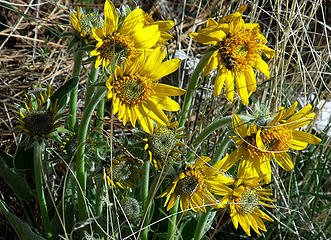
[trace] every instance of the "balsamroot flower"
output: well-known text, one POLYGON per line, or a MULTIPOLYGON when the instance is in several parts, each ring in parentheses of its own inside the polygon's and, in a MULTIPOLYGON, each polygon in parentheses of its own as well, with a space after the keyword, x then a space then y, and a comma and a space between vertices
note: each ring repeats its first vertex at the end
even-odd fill
POLYGON ((225 195, 221 201, 222 204, 221 207, 229 206, 231 213, 231 217, 233 224, 237 230, 239 223, 248 236, 251 236, 250 231, 251 227, 258 235, 262 235, 259 230, 267 231, 262 219, 269 221, 274 221, 266 214, 259 208, 260 206, 274 208, 274 206, 266 204, 263 201, 275 202, 265 196, 272 196, 271 189, 262 189, 261 186, 265 184, 260 182, 264 177, 259 177, 261 178, 240 179, 236 182, 233 191, 232 189, 225 195))
POLYGON ((70 16, 70 20, 74 29, 79 33, 81 37, 86 38, 93 38, 92 31, 93 28, 102 28, 103 22, 102 18, 96 13, 84 14, 84 11, 81 15, 81 12, 80 7, 77 7, 77 15, 73 12, 71 12, 70 16))
POLYGON ((263 175, 267 184, 271 181, 271 169, 270 162, 272 158, 284 169, 288 171, 293 170, 293 163, 288 153, 289 149, 300 150, 305 149, 308 144, 317 144, 322 140, 311 134, 296 129, 304 126, 308 124, 314 119, 315 113, 309 113, 312 107, 310 104, 295 113, 298 103, 296 102, 287 110, 282 106, 271 122, 265 126, 259 127, 254 124, 251 124, 247 127, 245 123, 235 114, 233 115, 232 122, 232 126, 237 136, 232 137, 238 147, 236 150, 231 153, 227 161, 222 163, 225 170, 227 170, 238 161, 241 160, 238 171, 238 175, 243 178, 262 175, 263 175))
POLYGON ((153 48, 159 40, 161 34, 158 25, 154 24, 149 26, 145 26, 145 17, 143 9, 134 9, 124 20, 119 26, 119 17, 114 5, 110 0, 106 0, 104 7, 105 20, 102 28, 96 28, 92 30, 94 38, 98 41, 95 49, 91 53, 92 56, 97 56, 95 67, 96 69, 102 61, 103 67, 108 66, 113 59, 117 55, 126 59, 129 60, 142 54, 143 50, 147 50, 153 48))
POLYGON ((236 89, 244 105, 248 105, 248 99, 251 94, 256 91, 256 79, 253 67, 259 70, 269 78, 270 77, 269 66, 261 57, 262 52, 269 58, 274 57, 274 51, 265 45, 267 42, 266 38, 260 33, 260 28, 258 23, 245 23, 242 18, 242 14, 246 8, 244 4, 236 13, 228 15, 221 19, 221 23, 218 23, 214 20, 210 18, 207 22, 207 27, 196 32, 190 34, 190 37, 200 43, 213 46, 212 50, 214 51, 203 70, 203 75, 207 76, 212 70, 219 69, 215 80, 214 95, 219 96, 225 82, 227 100, 233 101, 234 95, 234 82, 236 82, 236 89))
POLYGON ((144 149, 148 151, 150 159, 150 162, 153 162, 155 169, 159 170, 163 168, 163 166, 167 165, 168 159, 173 158, 179 159, 176 154, 183 154, 175 146, 183 146, 184 144, 178 140, 184 137, 183 133, 182 135, 183 128, 175 129, 178 125, 178 121, 176 121, 169 124, 169 126, 163 126, 157 125, 154 130, 153 133, 143 140, 146 142, 144 149))
POLYGON ((58 113, 58 109, 57 102, 51 103, 49 98, 53 92, 52 88, 48 85, 47 89, 41 88, 41 84, 39 82, 39 89, 37 96, 25 94, 27 100, 25 103, 25 109, 19 109, 20 118, 18 119, 21 125, 17 126, 30 137, 34 140, 44 138, 49 138, 52 133, 56 131, 56 130, 61 124, 58 120, 62 117, 58 113))
POLYGON ((121 156, 112 160, 112 165, 108 164, 104 166, 105 170, 105 176, 107 180, 108 186, 116 187, 117 186, 123 189, 131 188, 135 188, 137 186, 134 182, 134 180, 139 178, 142 172, 138 167, 138 166, 135 161, 131 159, 127 156, 121 156))
POLYGON ((144 51, 138 58, 133 61, 126 61, 123 68, 118 66, 115 70, 115 76, 111 75, 106 84, 108 89, 107 98, 113 98, 113 114, 118 113, 118 118, 123 120, 123 126, 129 119, 134 128, 137 118, 144 131, 151 134, 154 128, 152 120, 162 126, 169 125, 169 119, 162 110, 173 111, 177 111, 181 108, 178 103, 168 96, 179 96, 184 94, 185 90, 165 84, 158 83, 159 79, 177 70, 181 63, 181 59, 174 59, 162 62, 165 57, 165 51, 160 47, 153 50, 148 58, 144 51))
POLYGON ((154 21, 154 19, 147 13, 144 14, 145 20, 145 26, 158 25, 160 32, 160 38, 158 42, 160 44, 164 44, 164 45, 168 44, 167 41, 173 38, 173 36, 167 32, 174 27, 174 22, 171 20, 161 21, 154 21))
POLYGON ((216 208, 220 208, 219 203, 212 193, 213 192, 217 192, 217 194, 223 195, 232 190, 226 186, 231 184, 234 182, 232 178, 226 176, 213 166, 205 164, 210 161, 210 157, 201 157, 196 160, 195 164, 186 166, 185 171, 181 172, 173 181, 169 187, 160 195, 156 198, 160 198, 166 196, 166 200, 163 207, 167 206, 167 211, 171 209, 175 204, 179 195, 180 197, 180 207, 183 211, 190 209, 196 212, 201 211, 206 212, 205 206, 210 206, 216 208))

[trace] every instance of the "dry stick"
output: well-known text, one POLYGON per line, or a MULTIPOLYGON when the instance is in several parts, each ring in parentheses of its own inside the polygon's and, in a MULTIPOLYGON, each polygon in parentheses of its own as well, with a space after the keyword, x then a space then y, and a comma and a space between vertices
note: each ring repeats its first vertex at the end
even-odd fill
MULTIPOLYGON (((48 46, 50 46, 58 48, 66 48, 67 46, 59 44, 52 42, 48 42, 44 40, 37 39, 25 36, 13 34, 3 33, 5 32, 0 32, 1 37, 2 36, 6 36, 18 38, 27 40, 35 42, 43 43, 47 45, 48 46)), ((0 49, 1 51, 1 47, 0 49)))

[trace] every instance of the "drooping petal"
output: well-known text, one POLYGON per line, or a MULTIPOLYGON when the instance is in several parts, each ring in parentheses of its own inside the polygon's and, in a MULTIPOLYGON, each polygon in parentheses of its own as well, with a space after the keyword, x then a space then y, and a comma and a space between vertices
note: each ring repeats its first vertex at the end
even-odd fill
POLYGON ((317 144, 321 142, 321 139, 309 133, 303 132, 304 131, 293 130, 292 133, 293 138, 298 141, 305 142, 309 144, 317 144))
POLYGON ((203 69, 203 76, 207 76, 210 72, 216 69, 219 65, 220 64, 218 56, 218 50, 214 51, 213 53, 208 60, 204 68, 203 69))
POLYGON ((232 119, 232 126, 235 133, 242 138, 245 138, 247 135, 247 127, 245 123, 237 114, 233 114, 232 119))
POLYGON ((137 117, 140 124, 144 131, 150 134, 152 134, 153 130, 153 124, 149 117, 148 116, 145 112, 142 106, 141 105, 137 105, 137 117))
POLYGON ((242 101, 243 105, 247 106, 249 102, 248 99, 248 94, 246 80, 246 76, 243 72, 239 71, 237 71, 235 76, 236 84, 236 88, 239 95, 242 101))
POLYGON ((216 77, 215 79, 214 94, 215 96, 219 96, 223 87, 224 83, 226 78, 231 78, 233 73, 226 68, 221 68, 218 72, 216 77))
POLYGON ((147 116, 152 119, 156 122, 161 125, 167 125, 169 124, 169 120, 165 114, 153 101, 148 100, 140 105, 142 106, 142 107, 147 116))
POLYGON ((229 101, 233 101, 234 95, 234 75, 232 71, 228 71, 232 73, 227 75, 229 76, 226 78, 225 79, 226 95, 227 100, 229 101))
POLYGON ((282 153, 277 153, 273 154, 273 156, 275 160, 283 169, 287 171, 291 171, 292 170, 294 166, 292 161, 291 158, 288 153, 284 152, 282 153))
POLYGON ((270 77, 270 72, 268 64, 263 60, 262 59, 260 56, 258 56, 255 63, 253 64, 253 68, 254 67, 260 71, 269 79, 270 77))
POLYGON ((256 79, 253 68, 249 66, 245 72, 244 73, 246 80, 248 92, 255 92, 256 90, 256 79))
POLYGON ((153 89, 158 97, 176 96, 180 96, 184 94, 185 94, 186 90, 176 87, 173 86, 160 83, 153 85, 153 89))

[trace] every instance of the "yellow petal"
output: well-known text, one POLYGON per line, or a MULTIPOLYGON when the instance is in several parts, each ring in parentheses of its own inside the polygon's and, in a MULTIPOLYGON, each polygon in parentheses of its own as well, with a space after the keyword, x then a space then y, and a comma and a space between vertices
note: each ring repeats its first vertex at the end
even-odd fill
POLYGON ((250 231, 250 222, 245 215, 241 214, 238 214, 239 223, 248 236, 251 236, 250 231))
POLYGON ((150 48, 154 46, 158 41, 160 37, 160 32, 157 25, 152 25, 147 27, 146 27, 132 33, 132 38, 134 42, 135 47, 138 48, 150 48))
POLYGON ((249 102, 248 99, 248 93, 247 89, 246 78, 245 74, 242 73, 244 72, 238 71, 235 76, 236 84, 236 88, 239 95, 243 104, 243 105, 247 106, 249 102))
POLYGON ((164 110, 171 111, 178 111, 180 109, 180 105, 175 101, 168 97, 163 97, 153 96, 149 99, 155 103, 155 105, 164 110))
POLYGON ((304 117, 306 117, 306 116, 311 109, 312 109, 312 105, 310 104, 301 109, 297 112, 290 118, 286 121, 289 122, 295 121, 304 117))
POLYGON ((210 17, 207 21, 206 27, 214 26, 218 26, 218 23, 213 19, 211 18, 210 17))
POLYGON ((154 65, 153 69, 150 69, 150 71, 148 75, 145 76, 148 76, 154 81, 161 79, 161 78, 170 74, 177 70, 181 63, 181 59, 172 59, 167 61, 166 61, 161 64, 157 65, 154 65), (154 70, 157 68, 157 71, 154 70))
POLYGON ((153 85, 153 89, 158 97, 175 96, 179 96, 185 94, 186 91, 183 89, 176 87, 160 83, 153 85))
POLYGON ((168 21, 154 21, 153 25, 154 24, 157 24, 159 26, 159 30, 162 31, 167 31, 174 27, 174 21, 170 20, 166 20, 168 21))
POLYGON ((189 36, 190 37, 196 41, 203 44, 208 45, 216 45, 220 42, 223 41, 226 36, 226 34, 216 26, 212 26, 205 28, 198 31, 199 32, 190 33, 189 36))
POLYGON ((227 78, 231 78, 232 72, 230 71, 226 68, 223 68, 219 70, 215 79, 214 94, 215 96, 219 96, 223 87, 225 79, 227 78))
POLYGON ((153 124, 152 122, 145 112, 142 106, 140 105, 138 105, 137 110, 137 117, 139 122, 141 126, 144 131, 150 134, 152 134, 153 130, 153 124))
POLYGON ((277 114, 268 125, 269 126, 275 126, 275 124, 282 120, 283 120, 286 115, 286 109, 284 107, 280 107, 277 113, 277 114))
POLYGON ((143 10, 139 8, 135 9, 125 18, 125 19, 119 31, 121 34, 126 35, 130 35, 135 32, 139 31, 144 27, 144 23, 145 19, 143 10))
POLYGON ((222 172, 224 172, 231 168, 233 165, 241 159, 241 150, 242 149, 238 148, 232 152, 228 155, 227 155, 222 159, 220 161, 213 165, 214 168, 219 170, 222 172))
POLYGON ((246 80, 248 92, 255 92, 256 90, 256 79, 255 74, 253 68, 249 66, 247 70, 244 73, 246 80))
POLYGON ((308 145, 308 143, 306 142, 299 141, 295 139, 292 139, 291 142, 290 148, 292 148, 296 150, 301 150, 305 149, 308 145))
POLYGON ((106 0, 104 7, 105 24, 107 24, 107 31, 108 35, 110 35, 117 30, 118 22, 118 15, 115 7, 111 1, 110 0, 106 0))
POLYGON ((270 77, 270 73, 268 64, 263 60, 262 59, 260 56, 258 56, 255 63, 253 64, 253 68, 254 67, 260 71, 269 79, 270 77))
POLYGON ((282 153, 277 153, 273 154, 273 156, 275 160, 284 170, 288 171, 292 170, 294 166, 292 161, 291 158, 288 153, 284 152, 282 153))
POLYGON ((298 103, 299 102, 295 101, 288 110, 287 110, 285 115, 284 118, 288 118, 289 117, 293 114, 294 114, 296 107, 297 109, 298 103))
POLYGON ((215 70, 219 65, 220 64, 220 60, 218 54, 218 50, 214 51, 213 53, 208 60, 204 68, 203 69, 203 76, 204 76, 208 75, 211 71, 215 70))
POLYGON ((118 112, 120 103, 120 100, 118 96, 117 98, 116 94, 114 98, 113 96, 113 113, 114 115, 118 112))
POLYGON ((230 77, 225 78, 226 95, 227 100, 229 101, 233 101, 234 95, 234 75, 232 71, 229 71, 232 73, 227 75, 230 77))
POLYGON ((164 113, 153 101, 148 101, 148 100, 140 105, 142 106, 142 107, 147 116, 152 119, 156 122, 161 125, 168 125, 169 123, 169 121, 167 117, 164 113))
POLYGON ((245 138, 247 135, 247 127, 245 123, 238 115, 234 114, 233 113, 232 120, 232 126, 235 133, 242 138, 245 138))
POLYGON ((308 133, 301 131, 293 130, 292 133, 292 135, 294 139, 295 140, 308 143, 309 144, 317 144, 321 142, 321 139, 309 133, 308 133))
POLYGON ((265 57, 272 58, 273 58, 275 54, 275 50, 272 49, 264 45, 263 44, 261 48, 262 52, 267 56, 265 57))

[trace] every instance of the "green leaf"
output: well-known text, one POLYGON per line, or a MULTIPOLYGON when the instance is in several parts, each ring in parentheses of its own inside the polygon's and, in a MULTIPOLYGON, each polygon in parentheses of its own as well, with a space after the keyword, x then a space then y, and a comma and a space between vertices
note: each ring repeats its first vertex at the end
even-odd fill
POLYGON ((56 91, 54 93, 50 98, 52 103, 58 102, 59 109, 61 109, 66 105, 67 101, 66 102, 66 97, 75 87, 78 83, 78 77, 73 77, 66 82, 56 91))
POLYGON ((15 231, 17 235, 20 240, 46 240, 43 237, 33 232, 30 226, 26 223, 20 219, 8 210, 8 209, 5 205, 5 204, 1 199, 0 202, 0 209, 2 213, 8 220, 11 224, 15 231))
MULTIPOLYGON (((33 148, 30 148, 26 147, 28 141, 32 139, 28 137, 26 137, 21 139, 20 143, 19 143, 14 156, 13 163, 15 171, 25 173, 32 173, 33 171, 33 148)), ((30 143, 28 144, 29 146, 30 144, 30 143)))
POLYGON ((11 189, 20 200, 29 201, 32 197, 33 199, 33 194, 24 177, 19 175, 12 170, 6 163, 5 159, 2 156, 3 154, 1 150, 0 159, 0 175, 3 179, 9 186, 11 189))

